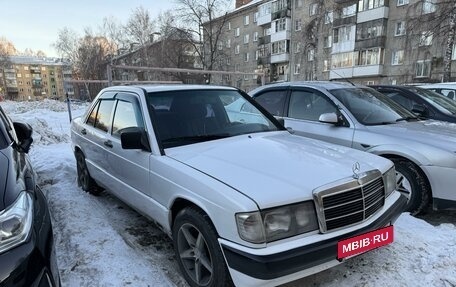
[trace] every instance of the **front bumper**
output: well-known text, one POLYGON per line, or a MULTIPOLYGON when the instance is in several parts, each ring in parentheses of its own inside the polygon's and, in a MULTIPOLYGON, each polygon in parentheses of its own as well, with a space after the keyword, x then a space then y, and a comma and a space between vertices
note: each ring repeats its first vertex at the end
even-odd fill
POLYGON ((0 254, 0 286, 60 286, 60 282, 55 254, 53 236, 50 214, 48 209, 46 200, 38 186, 34 194, 34 214, 32 232, 29 239, 24 243, 4 253, 0 254))
POLYGON ((353 230, 347 233, 339 234, 333 237, 302 246, 277 253, 269 254, 254 254, 234 248, 221 242, 222 249, 224 254, 234 282, 238 285, 247 286, 263 286, 280 284, 313 274, 331 267, 337 264, 337 245, 338 241, 368 232, 388 225, 393 223, 403 211, 406 204, 406 198, 401 195, 397 195, 397 199, 380 215, 371 222, 358 229, 353 230))

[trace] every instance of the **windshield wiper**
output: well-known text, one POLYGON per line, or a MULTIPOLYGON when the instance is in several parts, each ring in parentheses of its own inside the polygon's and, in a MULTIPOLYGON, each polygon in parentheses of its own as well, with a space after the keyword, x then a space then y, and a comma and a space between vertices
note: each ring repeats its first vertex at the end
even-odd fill
POLYGON ((212 135, 207 135, 187 136, 183 136, 165 139, 164 138, 163 143, 167 143, 186 142, 201 142, 215 140, 229 137, 231 135, 227 134, 210 134, 212 135))
POLYGON ((396 122, 404 121, 417 120, 418 120, 418 118, 413 116, 407 116, 409 117, 404 117, 396 119, 396 122))

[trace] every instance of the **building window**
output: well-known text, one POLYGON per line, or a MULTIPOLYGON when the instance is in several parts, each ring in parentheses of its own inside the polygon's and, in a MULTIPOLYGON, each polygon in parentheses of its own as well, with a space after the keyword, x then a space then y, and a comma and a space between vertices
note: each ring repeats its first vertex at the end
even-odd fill
POLYGON ((296 53, 300 53, 301 49, 301 43, 299 42, 295 42, 294 45, 294 52, 296 53))
POLYGON ((231 64, 231 57, 226 57, 226 65, 230 66, 231 64))
POLYGON ((240 52, 240 47, 241 46, 237 45, 235 47, 235 54, 239 54, 240 52))
POLYGON ((401 6, 404 5, 409 4, 409 0, 397 0, 397 6, 401 6))
POLYGON ((385 30, 386 24, 386 19, 380 19, 378 20, 365 22, 357 25, 356 30, 356 38, 357 40, 361 40, 370 39, 382 36, 384 36, 386 29, 385 30))
POLYGON ((28 71, 29 69, 29 67, 27 66, 22 67, 24 68, 24 70, 28 71))
POLYGON ((392 65, 401 65, 403 64, 404 56, 404 50, 396 50, 398 51, 393 51, 392 56, 392 65))
POLYGON ((258 60, 259 56, 259 50, 256 50, 255 53, 255 60, 258 60))
POLYGON ((300 8, 298 7, 302 7, 303 3, 303 0, 295 0, 295 7, 300 8))
POLYGON ((423 3, 422 10, 424 15, 425 14, 432 13, 436 11, 436 7, 435 0, 424 0, 423 3))
POLYGON ((356 4, 354 4, 346 7, 344 7, 342 9, 342 18, 354 16, 356 12, 356 4))
POLYGON ((259 12, 256 12, 252 15, 254 15, 253 20, 254 23, 257 23, 257 19, 259 14, 259 12))
POLYGON ((419 46, 428 46, 432 45, 433 35, 434 34, 430 31, 425 31, 421 33, 420 42, 419 41, 419 46))
POLYGON ((235 30, 235 37, 239 37, 240 35, 240 29, 238 26, 235 30))
POLYGON ((227 39, 226 43, 226 47, 229 48, 231 47, 231 39, 227 39))
POLYGON ((416 77, 429 77, 430 75, 431 61, 429 60, 420 60, 416 62, 416 77))
POLYGON ((253 41, 256 42, 258 41, 258 32, 254 32, 253 37, 253 41))
POLYGON ((333 54, 331 57, 331 62, 332 68, 340 68, 353 67, 355 62, 357 61, 357 57, 358 53, 352 52, 347 52, 343 53, 333 54))
POLYGON ((344 26, 337 28, 333 29, 333 43, 345 42, 350 41, 351 27, 353 26, 344 26))
POLYGON ((236 64, 235 65, 235 69, 233 69, 237 72, 240 71, 240 64, 238 63, 236 64))
POLYGON ((245 34, 244 37, 244 44, 248 44, 249 42, 249 34, 245 34))
POLYGON ((249 21, 250 17, 249 15, 245 15, 244 18, 244 24, 245 26, 249 25, 249 21))
POLYGON ((330 12, 326 12, 325 15, 325 19, 324 23, 326 24, 330 24, 333 23, 333 19, 334 15, 333 11, 328 11, 330 12))
POLYGON ((329 36, 325 36, 324 39, 323 44, 324 42, 324 48, 328 48, 332 47, 332 37, 330 34, 329 36))
POLYGON ((384 0, 359 0, 358 6, 358 10, 359 12, 368 10, 373 9, 384 6, 384 0))
POLYGON ((244 54, 244 61, 247 62, 249 61, 249 53, 248 52, 244 54))
POLYGON ((323 71, 329 71, 330 64, 329 60, 324 60, 323 63, 323 71))
POLYGON ((46 67, 41 67, 42 72, 43 71, 46 71, 46 67))
POLYGON ((456 43, 454 44, 453 44, 452 59, 452 60, 456 60, 456 43))
POLYGON ((383 57, 384 49, 380 48, 372 48, 368 49, 359 51, 359 58, 358 65, 379 65, 383 63, 383 57))
POLYGON ((312 16, 316 15, 318 13, 318 9, 319 7, 318 3, 312 3, 311 5, 310 3, 309 10, 309 15, 312 16))
POLYGON ((405 25, 406 27, 405 21, 398 21, 400 22, 396 22, 395 29, 395 36, 401 36, 406 34, 406 29, 405 25))
POLYGON ((231 30, 231 22, 228 22, 227 24, 228 30, 231 30))
POLYGON ((285 40, 281 40, 283 41, 273 42, 272 45, 272 54, 282 54, 287 52, 287 41, 285 40))
POLYGON ((17 75, 17 78, 21 78, 22 76, 21 72, 20 74, 19 72, 17 75))
POLYGON ((271 14, 271 3, 273 2, 269 2, 264 4, 263 4, 258 7, 259 18, 260 17, 265 16, 271 14))
POLYGON ((294 69, 294 73, 295 75, 300 74, 300 64, 295 64, 294 69))
POLYGON ((218 50, 222 50, 223 48, 223 44, 221 41, 217 43, 218 50))
POLYGON ((296 21, 295 19, 295 31, 300 31, 301 29, 302 24, 302 20, 301 19, 297 19, 296 21))
POLYGON ((308 49, 307 54, 307 59, 309 62, 314 60, 315 54, 315 50, 313 48, 309 48, 311 49, 308 49))
POLYGON ((275 32, 285 31, 286 29, 286 18, 282 18, 276 21, 275 20, 273 24, 275 27, 275 32))

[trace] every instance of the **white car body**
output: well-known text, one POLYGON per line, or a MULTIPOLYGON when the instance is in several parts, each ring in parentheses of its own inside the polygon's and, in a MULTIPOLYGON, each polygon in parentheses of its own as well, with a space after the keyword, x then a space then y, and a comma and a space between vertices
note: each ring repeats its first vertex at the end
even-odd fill
MULTIPOLYGON (((331 267, 341 262, 336 259, 337 241, 393 224, 403 209, 405 199, 386 178, 394 169, 391 161, 363 152, 293 135, 284 129, 269 115, 262 117, 272 130, 265 132, 248 132, 213 140, 170 146, 165 145, 165 134, 179 128, 170 126, 164 131, 160 131, 160 119, 166 120, 166 114, 172 111, 172 103, 170 108, 156 105, 153 115, 149 115, 152 98, 172 92, 195 94, 217 92, 241 95, 235 88, 178 85, 176 86, 113 87, 101 91, 86 115, 73 121, 71 136, 75 153, 84 155, 90 177, 100 185, 143 214, 157 222, 170 235, 174 234, 177 217, 186 208, 196 208, 209 217, 217 235, 217 244, 221 251, 234 284, 238 286, 275 286, 331 267), (308 210, 318 221, 318 227, 314 230, 279 239, 260 242, 247 241, 239 234, 238 214, 261 212, 303 203, 317 206, 317 211, 308 210), (342 196, 349 188, 361 191, 371 185, 374 180, 382 185, 374 193, 380 196, 375 202, 383 203, 369 211, 366 197, 362 220, 344 223, 332 230, 321 214, 323 206, 319 206, 320 195, 319 190, 337 190, 342 196), (125 148, 124 138, 118 137, 114 130, 116 114, 121 101, 131 101, 142 115, 149 148, 136 149, 125 148), (104 131, 89 123, 91 115, 101 102, 114 100, 116 108, 112 108, 109 127, 104 131)), ((203 115, 206 119, 221 110, 209 108, 207 104, 203 115)), ((229 128, 243 128, 244 123, 236 123, 229 128)), ((234 115, 228 115, 224 120, 233 121, 234 115)), ((246 95, 242 97, 247 102, 251 101, 246 95)))

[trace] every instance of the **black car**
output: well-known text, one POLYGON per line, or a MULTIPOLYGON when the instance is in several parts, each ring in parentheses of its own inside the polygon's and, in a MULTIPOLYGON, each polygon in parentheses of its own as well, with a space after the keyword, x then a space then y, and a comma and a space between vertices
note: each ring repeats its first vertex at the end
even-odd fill
POLYGON ((50 215, 46 199, 35 181, 35 175, 27 155, 32 143, 32 129, 28 124, 12 122, 0 106, 0 248, 0 286, 60 286, 60 282, 54 248, 53 234, 50 215))
POLYGON ((384 85, 374 85, 369 86, 386 95, 397 103, 419 116, 420 118, 431 119, 456 123, 456 102, 435 92, 418 87, 408 86, 384 85))

